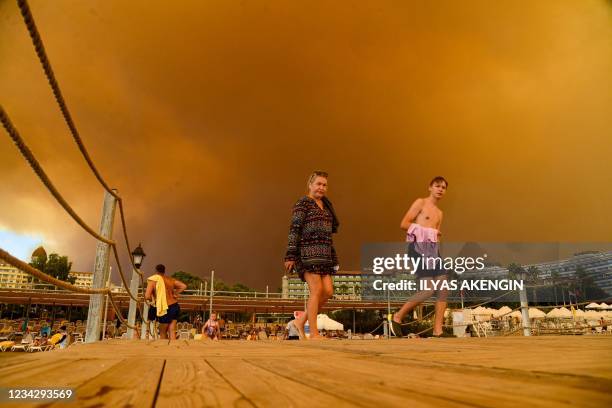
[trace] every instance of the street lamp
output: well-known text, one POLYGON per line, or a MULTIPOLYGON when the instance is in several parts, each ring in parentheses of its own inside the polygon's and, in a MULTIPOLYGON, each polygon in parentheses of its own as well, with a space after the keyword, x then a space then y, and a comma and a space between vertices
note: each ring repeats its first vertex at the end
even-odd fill
MULTIPOLYGON (((142 264, 143 260, 146 255, 143 250, 140 242, 137 248, 136 247, 132 253, 133 261, 135 268, 132 272, 132 278, 130 284, 130 292, 136 297, 138 297, 140 283, 138 270, 142 264)), ((137 304, 136 300, 130 298, 130 302, 128 316, 128 322, 129 326, 135 326, 137 304)), ((132 340, 135 336, 135 332, 133 328, 128 327, 127 337, 132 340)), ((146 313, 143 309, 143 314, 148 313, 148 308, 145 307, 146 313)))
POLYGON ((139 244, 132 253, 133 261, 135 266, 139 269, 141 266, 145 256, 146 256, 141 246, 141 242, 139 244))

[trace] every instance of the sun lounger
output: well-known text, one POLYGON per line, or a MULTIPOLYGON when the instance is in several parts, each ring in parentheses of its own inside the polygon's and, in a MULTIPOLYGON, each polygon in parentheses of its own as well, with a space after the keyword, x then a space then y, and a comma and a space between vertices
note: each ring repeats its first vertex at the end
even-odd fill
POLYGON ((15 345, 15 342, 13 341, 4 341, 0 342, 0 351, 3 352, 9 349, 15 345))
POLYGON ((33 345, 27 348, 26 352, 48 351, 53 349, 55 346, 52 344, 44 344, 46 345, 36 346, 33 345))

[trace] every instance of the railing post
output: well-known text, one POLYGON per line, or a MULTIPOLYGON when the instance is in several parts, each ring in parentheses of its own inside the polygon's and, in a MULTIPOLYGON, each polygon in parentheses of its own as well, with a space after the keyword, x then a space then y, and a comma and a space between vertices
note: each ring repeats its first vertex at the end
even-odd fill
POLYGON ((214 270, 212 270, 211 273, 210 295, 209 304, 209 318, 211 317, 213 308, 213 304, 214 284, 214 270))
MULTIPOLYGON (((92 294, 90 297, 85 342, 88 343, 99 341, 101 320, 102 316, 101 313, 104 301, 104 294, 92 294)), ((110 245, 103 242, 97 242, 96 255, 94 267, 93 288, 103 288, 110 274, 109 265, 110 245)), ((108 239, 112 236, 113 223, 116 206, 116 198, 107 191, 105 191, 100 229, 100 235, 108 239)))
POLYGON ((527 290, 524 284, 525 275, 521 273, 521 280, 523 283, 523 287, 519 293, 521 309, 522 320, 523 334, 525 336, 531 336, 531 331, 529 315, 528 311, 528 307, 527 290))
MULTIPOLYGON (((135 335, 135 329, 130 328, 129 326, 135 326, 136 315, 137 307, 137 302, 133 299, 130 298, 129 310, 128 315, 128 320, 127 339, 134 339, 135 335)), ((138 298, 139 293, 140 281, 139 277, 138 270, 133 268, 131 280, 130 285, 130 290, 134 297, 138 298)))

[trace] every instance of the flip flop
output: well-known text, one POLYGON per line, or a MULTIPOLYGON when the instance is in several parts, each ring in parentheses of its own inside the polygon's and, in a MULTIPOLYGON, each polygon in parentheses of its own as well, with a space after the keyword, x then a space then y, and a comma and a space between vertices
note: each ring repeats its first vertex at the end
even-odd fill
POLYGON ((403 337, 402 328, 401 324, 393 320, 391 320, 390 328, 391 332, 394 336, 399 338, 403 337))

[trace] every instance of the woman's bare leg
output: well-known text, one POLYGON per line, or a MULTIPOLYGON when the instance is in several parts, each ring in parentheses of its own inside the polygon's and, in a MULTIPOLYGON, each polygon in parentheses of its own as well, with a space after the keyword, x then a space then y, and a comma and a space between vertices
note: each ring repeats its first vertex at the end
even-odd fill
MULTIPOLYGON (((313 327, 311 316, 314 318, 315 324, 316 322, 318 313, 321 309, 324 304, 333 296, 333 281, 330 275, 320 275, 321 281, 321 287, 319 300, 317 308, 316 314, 312 315, 310 309, 308 312, 308 318, 310 327, 313 327)), ((318 334, 318 327, 315 335, 311 328, 311 334, 310 339, 316 340, 320 339, 324 339, 326 338, 318 334)))
POLYGON ((319 337, 319 334, 317 326, 317 319, 319 304, 321 300, 323 287, 321 276, 320 274, 305 272, 305 279, 309 287, 309 298, 307 304, 307 313, 306 313, 309 324, 310 332, 310 338, 314 338, 319 337))
POLYGON ((331 275, 321 275, 322 287, 322 291, 321 300, 319 304, 319 311, 323 305, 332 297, 334 292, 333 285, 333 280, 331 275))
POLYGON ((318 317, 319 306, 322 301, 323 284, 322 283, 321 275, 313 273, 308 277, 306 278, 310 288, 312 282, 312 289, 309 294, 309 299, 307 303, 307 314, 310 330, 310 334, 309 339, 321 338, 318 330, 317 315, 318 317))
MULTIPOLYGON (((307 273, 310 275, 314 275, 321 279, 321 288, 319 292, 319 299, 317 307, 317 313, 322 307, 333 295, 333 281, 330 275, 322 275, 307 273)), ((302 336, 303 330, 306 320, 310 322, 309 318, 308 306, 306 312, 299 317, 295 319, 294 324, 302 336)), ((309 323, 311 327, 312 327, 312 323, 309 323)), ((312 291, 310 291, 311 295, 312 298, 312 291)), ((311 286, 309 282, 309 289, 311 286)), ((312 336, 312 330, 311 332, 311 338, 312 336)), ((306 280, 306 274, 305 277, 306 280)))

